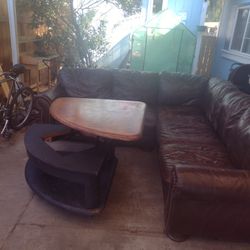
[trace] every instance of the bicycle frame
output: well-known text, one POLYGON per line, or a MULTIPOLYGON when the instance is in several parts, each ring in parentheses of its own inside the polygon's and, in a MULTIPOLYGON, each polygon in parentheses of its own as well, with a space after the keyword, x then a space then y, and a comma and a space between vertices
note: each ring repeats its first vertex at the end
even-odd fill
POLYGON ((12 83, 9 92, 6 102, 2 105, 0 107, 0 118, 3 120, 4 124, 0 134, 3 135, 6 130, 8 126, 9 120, 9 110, 11 101, 14 96, 17 92, 17 91, 23 87, 22 83, 17 80, 18 79, 11 76, 9 74, 7 79, 5 75, 6 74, 1 74, 0 76, 4 76, 6 78, 2 80, 1 79, 0 84, 11 81, 12 83))

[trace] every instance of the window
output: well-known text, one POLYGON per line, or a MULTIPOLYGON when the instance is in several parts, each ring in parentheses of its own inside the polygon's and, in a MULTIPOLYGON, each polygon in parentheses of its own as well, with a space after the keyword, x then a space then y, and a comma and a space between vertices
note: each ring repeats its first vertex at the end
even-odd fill
POLYGON ((233 34, 230 45, 230 50, 243 53, 248 54, 250 55, 250 6, 247 7, 239 8, 237 14, 237 16, 233 34))

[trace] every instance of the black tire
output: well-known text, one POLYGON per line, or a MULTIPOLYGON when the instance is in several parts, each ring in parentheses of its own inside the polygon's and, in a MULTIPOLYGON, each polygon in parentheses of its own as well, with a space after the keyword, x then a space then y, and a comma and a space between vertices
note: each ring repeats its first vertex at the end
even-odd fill
POLYGON ((10 124, 10 128, 17 130, 25 126, 28 119, 31 113, 33 105, 33 92, 30 88, 26 87, 24 87, 17 91, 16 95, 13 98, 10 105, 10 116, 9 114, 10 120, 9 119, 10 124))

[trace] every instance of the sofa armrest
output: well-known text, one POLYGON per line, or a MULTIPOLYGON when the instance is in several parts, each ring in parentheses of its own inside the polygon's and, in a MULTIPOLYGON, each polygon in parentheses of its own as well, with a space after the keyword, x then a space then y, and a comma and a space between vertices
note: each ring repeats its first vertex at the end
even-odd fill
POLYGON ((46 96, 44 97, 52 101, 56 99, 57 98, 61 97, 65 97, 67 96, 66 92, 63 87, 58 84, 57 85, 49 89, 49 90, 42 93, 37 96, 46 96))
POLYGON ((59 84, 54 87, 50 89, 49 90, 38 94, 34 96, 34 100, 33 107, 31 115, 30 120, 33 123, 49 123, 53 120, 49 113, 49 107, 53 100, 60 97, 65 97, 67 96, 65 91, 59 84))
POLYGON ((174 183, 172 184, 174 196, 179 196, 192 197, 192 199, 203 200, 214 200, 227 201, 227 200, 240 202, 242 201, 246 202, 250 202, 250 171, 245 170, 233 169, 221 169, 215 168, 180 166, 176 166, 175 170, 172 172, 174 176, 174 183))
POLYGON ((242 240, 249 239, 250 221, 249 217, 250 203, 250 180, 249 171, 233 169, 219 169, 206 167, 184 166, 176 165, 171 172, 172 180, 165 204, 165 217, 166 233, 171 239, 178 240, 182 240, 189 236, 206 237, 219 239, 242 240))
POLYGON ((30 118, 30 122, 33 123, 51 123, 52 121, 52 119, 49 113, 49 108, 52 101, 46 96, 44 95, 35 95, 34 98, 33 106, 30 118))

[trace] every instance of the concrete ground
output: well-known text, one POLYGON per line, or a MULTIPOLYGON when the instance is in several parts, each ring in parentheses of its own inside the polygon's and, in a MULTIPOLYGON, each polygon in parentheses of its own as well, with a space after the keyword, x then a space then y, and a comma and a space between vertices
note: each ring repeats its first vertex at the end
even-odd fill
POLYGON ((119 162, 107 204, 102 213, 92 218, 74 215, 52 206, 33 194, 27 185, 24 178, 24 169, 27 158, 23 143, 23 133, 15 134, 8 142, 0 138, 0 250, 8 250, 68 250, 72 249, 131 250, 136 249, 143 250, 214 249, 250 249, 250 244, 226 242, 191 238, 182 243, 176 243, 167 238, 164 233, 163 212, 163 202, 160 178, 157 166, 157 156, 155 152, 146 152, 133 148, 117 148, 117 154, 119 162))

